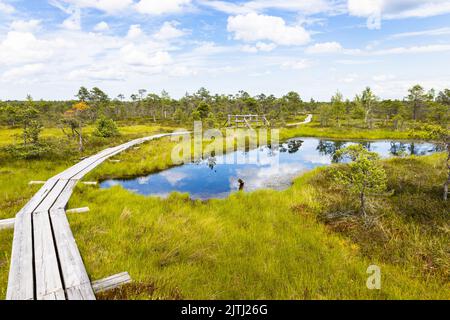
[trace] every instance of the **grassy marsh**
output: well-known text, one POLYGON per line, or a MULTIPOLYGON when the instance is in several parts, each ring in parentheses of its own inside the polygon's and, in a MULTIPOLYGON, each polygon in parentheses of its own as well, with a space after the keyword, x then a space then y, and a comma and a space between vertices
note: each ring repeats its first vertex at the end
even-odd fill
MULTIPOLYGON (((150 299, 270 299, 406 299, 449 298, 447 271, 448 252, 444 251, 448 244, 448 233, 435 231, 446 228, 445 214, 449 207, 436 199, 435 207, 424 207, 427 223, 418 223, 404 218, 416 210, 404 211, 401 205, 404 197, 418 198, 422 190, 431 188, 440 174, 437 166, 428 186, 413 187, 414 180, 407 178, 397 186, 394 180, 390 180, 390 186, 403 194, 383 200, 389 202, 381 224, 385 238, 379 238, 380 225, 367 230, 360 220, 345 221, 349 228, 338 229, 336 221, 325 221, 324 217, 331 209, 318 200, 338 197, 334 191, 326 187, 327 169, 316 170, 297 179, 291 188, 282 192, 263 190, 248 194, 238 193, 225 200, 191 201, 187 195, 173 194, 167 200, 135 195, 119 187, 104 190, 80 186, 69 204, 74 207, 89 205, 92 212, 86 215, 70 215, 70 221, 89 273, 94 279, 128 270, 136 284, 102 296, 106 298, 150 299), (367 266, 377 264, 382 268, 383 282, 382 291, 369 291, 365 286, 367 266), (423 263, 431 258, 435 271, 429 273, 423 263), (424 254, 424 259, 418 254, 418 250, 424 254)), ((422 165, 440 160, 438 156, 413 160, 413 167, 422 165)), ((384 163, 396 178, 404 168, 398 171, 389 160, 384 163)), ((405 166, 411 165, 411 158, 394 160, 405 166)))
MULTIPOLYGON (((137 195, 118 187, 103 190, 83 185, 78 186, 69 207, 90 206, 91 213, 68 216, 90 277, 96 279, 127 270, 134 280, 133 284, 100 296, 106 299, 270 299, 429 299, 434 298, 449 299, 449 265, 448 205, 439 200, 441 183, 444 176, 441 155, 420 158, 401 158, 384 161, 394 195, 373 202, 379 221, 368 231, 359 219, 330 219, 329 214, 349 207, 345 192, 328 185, 328 169, 314 170, 297 179, 289 190, 280 192, 263 190, 248 194, 238 193, 225 200, 191 201, 187 195, 174 194, 165 200, 137 195), (366 288, 366 269, 371 263, 382 267, 382 291, 371 291, 366 288), (376 207, 383 200, 384 208, 376 207)), ((29 180, 44 180, 73 164, 78 157, 74 156, 68 159, 4 162, 0 174, 0 218, 12 218, 40 186, 27 186, 29 180)), ((148 143, 117 156, 119 163, 106 162, 89 175, 86 180, 145 174, 165 169, 173 165, 170 156, 174 143, 167 138, 148 143)), ((281 130, 281 139, 298 136, 323 136, 350 139, 407 139, 406 133, 378 130, 324 129, 313 123, 303 127, 281 130)), ((0 231, 0 298, 5 296, 13 231, 0 231)), ((122 130, 122 138, 105 143, 112 146, 131 138, 168 130, 160 127, 122 130)), ((100 143, 85 152, 92 153, 106 146, 100 143)))

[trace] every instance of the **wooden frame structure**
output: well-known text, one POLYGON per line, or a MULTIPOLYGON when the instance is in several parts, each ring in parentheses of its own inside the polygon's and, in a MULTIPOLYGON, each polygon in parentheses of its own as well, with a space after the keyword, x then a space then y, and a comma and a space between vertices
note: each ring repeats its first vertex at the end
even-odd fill
POLYGON ((226 124, 225 122, 225 126, 232 126, 234 121, 235 128, 240 128, 243 123, 242 127, 247 127, 248 129, 252 129, 252 123, 256 126, 270 126, 270 122, 267 119, 265 115, 253 115, 249 114, 251 115, 228 115, 228 118, 226 124))

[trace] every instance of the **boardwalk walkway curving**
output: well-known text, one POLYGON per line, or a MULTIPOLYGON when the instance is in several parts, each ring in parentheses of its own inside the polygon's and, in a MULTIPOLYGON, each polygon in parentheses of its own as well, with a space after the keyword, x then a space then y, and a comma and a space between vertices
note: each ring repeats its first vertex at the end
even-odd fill
POLYGON ((310 123, 312 120, 312 116, 313 118, 312 114, 309 114, 306 119, 302 122, 298 123, 286 124, 286 127, 292 127, 301 125, 310 123))
POLYGON ((70 168, 48 180, 44 185, 20 211, 16 216, 10 269, 8 282, 7 295, 7 300, 95 300, 95 295, 67 219, 65 209, 75 186, 80 179, 107 159, 136 145, 152 140, 169 136, 189 134, 187 131, 169 134, 160 134, 134 140, 116 147, 109 148, 93 156, 87 158, 70 168))

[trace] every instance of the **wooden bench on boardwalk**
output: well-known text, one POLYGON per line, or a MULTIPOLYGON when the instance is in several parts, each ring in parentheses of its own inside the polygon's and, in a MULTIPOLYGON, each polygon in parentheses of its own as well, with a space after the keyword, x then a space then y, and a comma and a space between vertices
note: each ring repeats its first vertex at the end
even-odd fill
MULTIPOLYGON (((85 159, 81 162, 48 180, 43 186, 15 217, 14 224, 14 235, 10 269, 7 292, 7 300, 94 300, 95 296, 92 283, 88 276, 85 267, 68 222, 65 210, 67 204, 78 181, 97 166, 107 159, 131 147, 144 142, 171 135, 184 135, 188 132, 170 134, 162 134, 134 140, 114 148, 109 148, 91 157, 85 159)), ((128 281, 122 273, 119 278, 124 282, 128 281)), ((108 287, 112 281, 108 278, 108 287)), ((94 283, 94 287, 99 285, 94 283)))

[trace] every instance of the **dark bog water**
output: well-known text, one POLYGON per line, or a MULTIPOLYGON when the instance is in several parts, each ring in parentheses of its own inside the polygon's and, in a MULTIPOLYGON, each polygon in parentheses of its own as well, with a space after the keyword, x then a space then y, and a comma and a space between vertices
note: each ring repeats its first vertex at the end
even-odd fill
POLYGON ((115 179, 102 182, 100 188, 107 188, 118 185, 139 194, 164 197, 173 192, 189 193, 192 199, 199 199, 222 198, 239 189, 238 179, 242 179, 245 183, 244 190, 249 191, 266 188, 280 190, 288 188, 294 178, 304 172, 319 166, 331 165, 335 151, 351 144, 359 143, 371 151, 376 152, 383 158, 401 155, 426 155, 440 151, 435 145, 428 143, 411 143, 390 141, 350 142, 323 140, 316 138, 299 138, 293 139, 275 148, 263 147, 246 152, 239 151, 172 168, 158 173, 127 180, 115 179))

